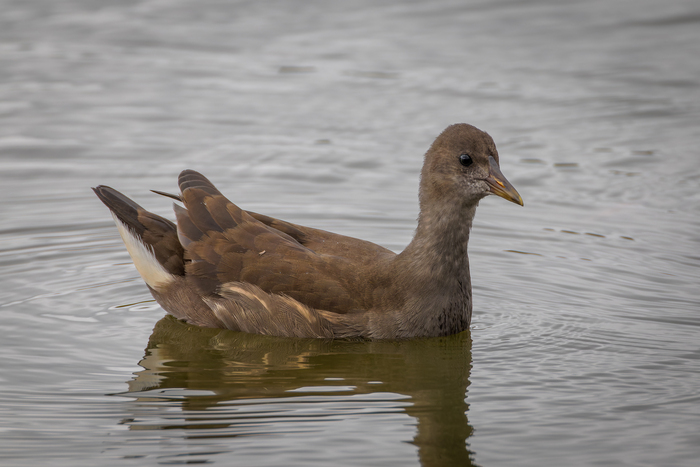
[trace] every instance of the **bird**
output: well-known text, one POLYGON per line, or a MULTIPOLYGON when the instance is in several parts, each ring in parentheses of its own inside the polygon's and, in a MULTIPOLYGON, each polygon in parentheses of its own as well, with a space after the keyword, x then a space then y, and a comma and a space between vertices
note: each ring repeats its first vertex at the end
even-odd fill
POLYGON ((182 203, 173 205, 177 223, 148 211, 112 187, 100 185, 92 189, 108 208, 135 266, 156 301, 171 315, 192 325, 289 338, 354 339, 404 339, 445 336, 468 330, 472 312, 472 295, 467 246, 477 205, 486 195, 496 195, 523 207, 522 197, 501 172, 496 144, 487 133, 465 123, 450 125, 435 139, 425 154, 420 177, 418 222, 413 238, 400 254, 371 242, 297 224, 245 210, 228 200, 205 176, 193 170, 183 170, 178 177, 179 195, 151 190, 182 203))

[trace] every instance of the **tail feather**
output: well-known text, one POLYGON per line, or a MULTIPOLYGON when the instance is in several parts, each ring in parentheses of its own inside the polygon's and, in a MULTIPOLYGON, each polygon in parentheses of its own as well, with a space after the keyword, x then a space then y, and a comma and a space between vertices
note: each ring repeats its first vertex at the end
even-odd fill
POLYGON ((183 248, 178 239, 176 226, 167 219, 149 212, 133 201, 119 192, 107 186, 99 186, 93 189, 100 200, 110 209, 120 234, 137 269, 145 281, 151 288, 156 289, 163 287, 173 281, 175 277, 184 274, 183 248))

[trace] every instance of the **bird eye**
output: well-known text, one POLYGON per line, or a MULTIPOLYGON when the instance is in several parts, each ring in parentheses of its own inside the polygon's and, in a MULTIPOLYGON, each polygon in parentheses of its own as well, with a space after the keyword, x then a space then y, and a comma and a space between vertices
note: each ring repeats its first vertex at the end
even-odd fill
POLYGON ((472 157, 468 154, 464 153, 459 156, 459 160, 462 165, 466 167, 470 166, 473 162, 472 157))

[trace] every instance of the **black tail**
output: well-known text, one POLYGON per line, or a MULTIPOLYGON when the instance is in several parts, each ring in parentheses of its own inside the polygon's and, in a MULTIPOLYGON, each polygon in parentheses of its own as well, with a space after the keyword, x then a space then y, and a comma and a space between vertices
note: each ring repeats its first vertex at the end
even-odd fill
POLYGON ((116 219, 128 229, 128 233, 152 252, 158 262, 168 273, 176 275, 184 275, 184 261, 183 256, 184 252, 177 235, 177 228, 174 223, 162 217, 147 211, 139 205, 121 193, 110 187, 102 185, 92 189, 98 197, 109 209, 116 219))

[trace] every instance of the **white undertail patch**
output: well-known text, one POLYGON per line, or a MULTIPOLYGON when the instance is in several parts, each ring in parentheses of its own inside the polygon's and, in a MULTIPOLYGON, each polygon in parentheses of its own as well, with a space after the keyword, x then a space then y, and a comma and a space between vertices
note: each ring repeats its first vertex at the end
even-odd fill
POLYGON ((175 280, 175 276, 169 273, 158 261, 151 247, 147 245, 125 224, 113 213, 112 214, 121 237, 128 251, 137 270, 145 282, 152 288, 156 290, 165 286, 175 280))

